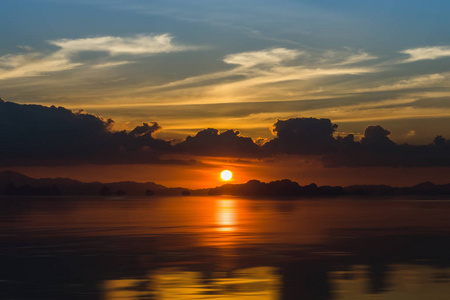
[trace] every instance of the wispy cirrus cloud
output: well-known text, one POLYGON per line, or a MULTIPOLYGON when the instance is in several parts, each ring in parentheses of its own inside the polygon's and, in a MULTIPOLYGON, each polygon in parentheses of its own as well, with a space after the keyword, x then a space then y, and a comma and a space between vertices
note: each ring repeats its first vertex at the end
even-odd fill
POLYGON ((81 65, 81 63, 73 63, 67 56, 57 52, 50 55, 45 56, 40 53, 34 52, 29 53, 15 55, 10 54, 0 57, 0 80, 43 75, 43 74, 68 70, 75 68, 81 65))
MULTIPOLYGON (((312 80, 330 76, 349 75, 357 75, 365 73, 378 72, 379 70, 375 67, 360 66, 356 67, 350 65, 357 62, 373 59, 371 55, 365 53, 341 55, 323 60, 322 54, 311 53, 294 49, 280 48, 270 48, 257 51, 242 52, 227 55, 223 58, 223 62, 229 65, 235 65, 233 69, 195 76, 157 86, 134 89, 135 93, 143 93, 161 91, 171 92, 187 91, 196 95, 197 103, 201 99, 208 101, 203 103, 221 103, 241 101, 262 101, 266 98, 274 99, 280 92, 296 90, 296 98, 306 91, 298 92, 300 83, 307 84, 312 80), (276 83, 276 87, 270 86, 276 83), (265 88, 261 89, 264 84, 265 88)), ((317 87, 312 90, 317 91, 317 87)))
POLYGON ((49 41, 49 43, 58 47, 61 48, 60 52, 71 53, 76 53, 84 51, 88 51, 105 52, 112 56, 121 55, 151 55, 161 53, 165 53, 182 51, 195 49, 194 47, 178 45, 173 43, 173 38, 170 34, 154 35, 146 35, 142 34, 131 37, 120 37, 108 36, 79 39, 64 39, 49 41))
POLYGON ((95 69, 96 69, 112 67, 123 65, 131 63, 131 61, 116 61, 114 62, 110 62, 97 64, 93 66, 91 67, 95 69))
POLYGON ((411 57, 402 61, 402 63, 407 63, 419 61, 424 60, 433 60, 445 57, 449 57, 450 55, 450 46, 435 46, 431 47, 426 47, 409 49, 401 51, 401 53, 407 54, 411 57))
POLYGON ((225 56, 223 61, 228 64, 233 64, 240 65, 246 67, 252 67, 258 65, 269 65, 278 64, 282 62, 292 60, 296 58, 304 52, 301 51, 283 48, 275 48, 273 49, 267 49, 259 51, 247 52, 232 54, 225 56))
POLYGON ((395 83, 385 85, 381 85, 375 88, 357 89, 356 92, 369 92, 386 91, 405 90, 407 89, 424 88, 436 86, 440 84, 449 78, 450 78, 450 73, 439 73, 423 75, 400 80, 393 82, 395 83))
POLYGON ((350 56, 346 58, 340 63, 337 64, 339 65, 347 65, 354 64, 371 60, 377 59, 378 57, 372 55, 366 52, 360 52, 360 53, 353 55, 350 56))
POLYGON ((48 43, 60 48, 49 55, 48 53, 35 52, 30 48, 24 48, 29 52, 18 54, 8 54, 0 57, 0 80, 44 75, 49 73, 68 70, 84 65, 84 63, 73 60, 77 55, 83 52, 102 52, 106 53, 106 58, 97 64, 95 63, 90 67, 99 68, 112 67, 121 65, 131 62, 127 60, 118 61, 109 59, 118 56, 149 56, 162 53, 167 53, 193 50, 198 48, 192 46, 180 45, 173 42, 173 38, 170 34, 152 35, 146 35, 143 34, 130 37, 121 37, 107 36, 77 39, 64 39, 48 41, 48 43))

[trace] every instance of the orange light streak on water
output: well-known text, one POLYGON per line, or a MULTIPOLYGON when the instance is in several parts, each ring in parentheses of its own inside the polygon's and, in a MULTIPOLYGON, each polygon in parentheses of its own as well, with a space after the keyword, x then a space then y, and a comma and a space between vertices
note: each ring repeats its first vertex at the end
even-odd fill
POLYGON ((237 224, 237 216, 236 205, 235 200, 226 199, 222 200, 217 200, 216 211, 216 225, 218 226, 217 231, 223 231, 227 232, 234 231, 237 224))

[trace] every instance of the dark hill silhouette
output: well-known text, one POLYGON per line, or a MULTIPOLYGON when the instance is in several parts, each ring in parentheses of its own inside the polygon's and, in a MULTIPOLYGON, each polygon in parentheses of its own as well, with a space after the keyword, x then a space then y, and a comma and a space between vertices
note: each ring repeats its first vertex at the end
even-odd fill
POLYGON ((291 181, 287 179, 276 181, 266 183, 256 180, 251 180, 244 184, 227 184, 209 190, 209 195, 232 195, 255 196, 339 196, 344 195, 344 189, 340 187, 323 186, 319 187, 315 184, 305 186, 301 186, 296 182, 291 181))
POLYGON ((13 184, 16 190, 28 190, 21 192, 17 192, 9 195, 51 195, 56 192, 40 193, 36 191, 48 188, 52 188, 56 187, 61 195, 99 195, 103 187, 108 188, 113 193, 119 192, 122 194, 125 192, 130 195, 144 195, 147 190, 151 190, 156 192, 167 189, 166 187, 152 182, 140 183, 129 181, 106 183, 96 182, 86 183, 66 178, 49 178, 35 179, 13 171, 0 171, 0 194, 4 195, 8 185, 13 184))
POLYGON ((400 191, 396 188, 386 185, 352 185, 354 186, 349 186, 344 188, 344 190, 346 194, 357 195, 389 195, 400 194, 400 191))
POLYGON ((354 185, 346 187, 336 186, 318 186, 314 183, 303 186, 288 179, 274 181, 267 183, 256 180, 251 180, 243 184, 226 184, 214 188, 193 190, 181 187, 170 188, 151 182, 142 183, 127 181, 108 183, 94 182, 86 183, 66 178, 51 178, 35 179, 13 171, 0 171, 0 195, 13 196, 54 196, 61 195, 112 196, 116 195, 153 196, 175 196, 222 195, 270 197, 334 196, 353 195, 363 196, 378 195, 450 195, 450 184, 437 185, 430 182, 426 182, 409 187, 393 187, 386 185, 354 185))
POLYGON ((438 185, 436 185, 430 182, 425 182, 420 184, 412 186, 413 187, 401 188, 401 190, 402 194, 415 195, 415 194, 432 195, 449 195, 450 193, 450 184, 438 185))
POLYGON ((226 184, 222 186, 210 189, 208 195, 224 195, 247 196, 266 196, 270 197, 285 196, 294 196, 298 197, 307 196, 332 196, 355 195, 361 196, 365 195, 369 196, 386 195, 384 196, 397 195, 450 195, 450 184, 440 185, 436 185, 430 182, 423 183, 410 187, 393 187, 386 185, 355 185, 346 187, 334 186, 318 186, 314 183, 305 186, 301 186, 297 183, 287 179, 279 181, 275 181, 267 183, 261 182, 257 180, 251 180, 244 184, 226 184))

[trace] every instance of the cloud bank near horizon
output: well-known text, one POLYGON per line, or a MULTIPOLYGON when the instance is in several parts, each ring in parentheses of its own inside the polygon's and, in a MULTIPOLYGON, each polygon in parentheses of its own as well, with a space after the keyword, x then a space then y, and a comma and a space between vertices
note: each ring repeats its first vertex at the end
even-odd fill
POLYGON ((306 118, 292 118, 284 120, 277 120, 272 127, 274 138, 263 143, 241 135, 239 131, 231 129, 223 132, 212 128, 205 129, 177 144, 156 137, 157 132, 163 128, 156 122, 148 122, 129 131, 113 131, 114 121, 81 111, 73 112, 62 107, 34 105, 24 105, 0 100, 0 166, 94 164, 188 164, 196 162, 180 159, 167 159, 166 156, 177 155, 227 157, 259 159, 287 155, 301 158, 316 157, 327 167, 429 167, 450 166, 450 141, 438 135, 431 144, 422 145, 397 144, 389 138, 390 131, 378 125, 366 127, 362 139, 356 142, 354 134, 338 135, 336 131, 339 126, 328 119, 306 118))

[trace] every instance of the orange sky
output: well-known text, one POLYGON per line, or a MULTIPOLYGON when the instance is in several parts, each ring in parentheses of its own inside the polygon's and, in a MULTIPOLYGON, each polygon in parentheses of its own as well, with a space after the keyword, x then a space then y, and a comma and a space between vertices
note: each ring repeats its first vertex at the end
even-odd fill
MULTIPOLYGON (((270 140, 274 137, 269 129, 280 120, 299 118, 328 119, 339 126, 332 133, 334 137, 352 134, 357 145, 368 126, 380 125, 391 133, 385 135, 398 146, 384 165, 396 165, 396 159, 408 157, 422 165, 449 166, 450 141, 441 143, 444 154, 437 160, 431 156, 442 149, 432 144, 436 135, 450 138, 450 71, 450 22, 447 14, 450 4, 443 1, 358 1, 354 0, 330 1, 244 1, 228 0, 206 1, 181 0, 165 1, 27 1, 4 1, 0 13, 0 89, 2 99, 20 105, 0 115, 0 138, 5 146, 0 147, 0 168, 16 170, 35 177, 69 177, 85 181, 153 181, 167 186, 208 187, 221 184, 218 174, 223 168, 234 171, 234 182, 241 183, 254 178, 266 181, 288 178, 300 183, 337 184, 385 183, 393 185, 408 185, 428 180, 438 183, 450 182, 448 168, 325 168, 307 157, 277 157, 273 161, 234 162, 237 159, 194 157, 196 164, 163 165, 158 159, 170 153, 188 153, 192 155, 211 155, 197 148, 181 151, 162 145, 166 141, 178 143, 204 129, 238 130, 242 137, 270 140), (421 157, 422 149, 411 147, 403 152, 402 143, 424 146, 427 157, 421 157), (153 131, 144 131, 142 123, 157 125, 153 131), (84 110, 85 122, 77 123, 81 118, 78 110, 84 110), (29 109, 23 114, 13 115, 18 111, 29 109), (55 167, 31 167, 47 164, 55 167), (65 166, 68 161, 77 166, 65 166)), ((223 153, 237 157, 261 157, 241 152, 236 139, 230 139, 231 151, 223 153)), ((300 137, 294 143, 314 144, 314 129, 306 126, 313 138, 306 140, 300 137)), ((283 149, 269 154, 305 153, 304 149, 283 149)), ((370 144, 362 160, 372 162, 370 144)), ((219 155, 217 148, 212 155, 219 155)))
POLYGON ((297 182, 301 185, 306 185, 314 182, 319 185, 339 185, 346 186, 356 184, 385 184, 393 186, 408 186, 426 181, 431 181, 437 184, 450 183, 450 168, 446 167, 434 168, 393 168, 389 167, 329 168, 324 167, 314 160, 305 161, 294 157, 284 157, 278 160, 266 162, 260 161, 241 161, 231 158, 222 158, 202 157, 201 161, 205 163, 189 166, 165 165, 92 165, 37 167, 16 167, 15 170, 32 177, 66 177, 86 182, 100 181, 104 182, 125 181, 130 180, 140 182, 146 182, 150 181, 170 187, 184 187, 194 189, 215 187, 226 183, 220 177, 220 172, 226 169, 233 172, 233 178, 228 183, 244 183, 253 179, 268 182, 275 180, 290 179, 297 182))

